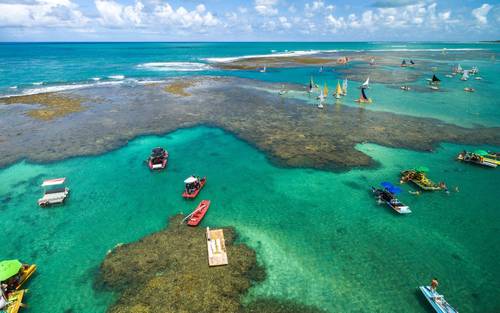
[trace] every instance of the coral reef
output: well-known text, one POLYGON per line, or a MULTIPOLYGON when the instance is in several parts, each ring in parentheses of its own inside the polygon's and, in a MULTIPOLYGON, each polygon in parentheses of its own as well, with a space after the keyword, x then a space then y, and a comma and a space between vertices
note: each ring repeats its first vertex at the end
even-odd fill
POLYGON ((120 292, 120 296, 117 302, 108 309, 108 313, 157 313, 182 312, 205 313, 223 312, 227 313, 286 312, 319 312, 319 310, 290 302, 271 299, 261 299, 244 306, 241 302, 241 297, 255 283, 265 279, 264 269, 257 264, 255 252, 245 245, 235 242, 236 232, 231 228, 224 228, 229 265, 218 267, 208 267, 205 228, 192 228, 180 223, 184 216, 178 215, 171 218, 166 229, 143 238, 137 242, 118 246, 107 255, 101 266, 97 286, 104 286, 120 292))
POLYGON ((266 153, 277 164, 295 167, 309 167, 328 170, 347 170, 353 167, 374 165, 373 160, 365 154, 355 149, 357 143, 370 142, 391 147, 430 151, 441 141, 476 145, 481 144, 500 145, 499 128, 466 128, 429 118, 422 118, 369 110, 364 108, 340 105, 328 106, 323 111, 300 100, 280 97, 276 94, 281 85, 264 83, 251 80, 230 78, 183 78, 190 86, 191 97, 181 97, 164 92, 165 83, 154 86, 110 86, 76 90, 72 96, 90 99, 97 97, 105 100, 105 105, 94 105, 86 101, 87 112, 80 114, 72 114, 70 119, 61 118, 48 122, 35 120, 28 122, 14 112, 4 115, 6 123, 0 124, 0 167, 22 158, 38 161, 51 161, 77 155, 89 155, 101 153, 123 145, 137 135, 150 134, 161 134, 181 128, 203 125, 220 127, 247 141, 266 153), (277 91, 275 93, 261 91, 264 89, 277 91), (60 128, 66 132, 53 132, 60 128))
POLYGON ((63 94, 49 93, 41 93, 41 94, 13 96, 6 98, 0 98, 0 104, 38 104, 42 105, 42 108, 38 108, 27 112, 27 115, 33 118, 46 121, 51 120, 68 115, 69 114, 82 111, 84 109, 82 106, 83 99, 79 97, 69 96, 63 94))
POLYGON ((175 95, 182 96, 189 96, 192 95, 185 91, 185 89, 190 87, 194 84, 190 81, 173 81, 165 86, 164 89, 165 91, 175 95))

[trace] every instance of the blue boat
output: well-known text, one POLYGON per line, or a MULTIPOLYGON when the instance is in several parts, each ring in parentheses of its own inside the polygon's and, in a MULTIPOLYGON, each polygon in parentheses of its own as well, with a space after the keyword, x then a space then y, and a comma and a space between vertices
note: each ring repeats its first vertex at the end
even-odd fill
POLYGON ((384 189, 379 189, 371 186, 373 193, 380 203, 384 203, 395 211, 400 214, 407 214, 411 213, 410 208, 406 205, 402 203, 397 199, 396 194, 400 194, 401 190, 400 188, 395 186, 388 182, 382 182, 381 184, 384 189))
POLYGON ((420 286, 419 288, 422 292, 435 311, 439 313, 458 313, 458 311, 453 308, 444 298, 444 296, 439 294, 431 289, 430 286, 420 286))

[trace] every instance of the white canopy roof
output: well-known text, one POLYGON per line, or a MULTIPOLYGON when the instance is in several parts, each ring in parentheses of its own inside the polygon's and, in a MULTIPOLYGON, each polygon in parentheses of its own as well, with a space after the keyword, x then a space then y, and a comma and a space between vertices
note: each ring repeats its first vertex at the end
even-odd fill
POLYGON ((41 186, 43 187, 48 186, 59 185, 64 183, 66 178, 65 177, 63 178, 59 178, 47 180, 44 181, 41 186))
POLYGON ((186 184, 190 184, 196 182, 198 179, 193 176, 188 177, 187 179, 185 179, 184 183, 186 184))

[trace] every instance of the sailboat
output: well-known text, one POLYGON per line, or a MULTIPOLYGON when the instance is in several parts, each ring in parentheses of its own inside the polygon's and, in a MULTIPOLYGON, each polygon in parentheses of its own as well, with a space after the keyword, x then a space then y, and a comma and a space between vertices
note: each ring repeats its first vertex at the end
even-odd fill
POLYGON ((441 80, 434 74, 432 78, 431 80, 430 78, 430 88, 434 90, 438 90, 439 88, 439 84, 441 80))
POLYGON ((284 84, 283 84, 279 92, 279 94, 280 96, 286 94, 287 92, 287 91, 284 84))
POLYGON ((375 66, 375 59, 373 58, 371 58, 369 64, 373 66, 374 64, 375 66))
POLYGON ((410 60, 410 66, 414 66, 415 64, 413 60, 410 60))
POLYGON ((458 64, 456 71, 457 69, 457 73, 462 73, 463 71, 463 70, 460 64, 458 64))
POLYGON ((364 83, 359 87, 362 88, 368 89, 369 87, 369 76, 364 83))
POLYGON ((321 66, 319 70, 319 73, 322 73, 323 71, 323 66, 321 66))
POLYGON ((311 76, 308 88, 308 91, 310 94, 313 90, 314 86, 314 82, 312 76, 311 76))
POLYGON ((372 99, 367 97, 365 91, 366 88, 361 88, 361 94, 359 99, 355 100, 356 102, 361 103, 368 103, 366 104, 372 103, 372 99))
POLYGON ((325 82, 323 90, 324 96, 326 99, 328 96, 328 90, 327 83, 325 82))
POLYGON ((339 81, 338 80, 336 90, 334 96, 336 99, 340 99, 343 94, 343 91, 340 85, 339 81))
POLYGON ((260 70, 261 73, 265 73, 267 69, 266 65, 265 67, 264 65, 263 69, 260 70))
POLYGON ((406 67, 407 66, 406 61, 407 60, 403 60, 400 66, 402 67, 406 67))
POLYGON ((467 81, 469 77, 469 72, 468 70, 464 70, 463 73, 462 78, 461 76, 460 80, 465 81, 467 81))
POLYGON ((344 79, 342 87, 344 97, 345 96, 347 95, 348 84, 348 80, 346 79, 344 79))
POLYGON ((324 106, 323 107, 324 95, 323 90, 320 90, 320 95, 318 96, 319 100, 318 108, 323 108, 324 106))

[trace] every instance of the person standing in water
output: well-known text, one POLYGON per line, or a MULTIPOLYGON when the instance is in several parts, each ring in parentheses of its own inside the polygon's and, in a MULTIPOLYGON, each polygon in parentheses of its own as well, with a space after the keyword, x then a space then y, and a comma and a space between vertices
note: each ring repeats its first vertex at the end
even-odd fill
POLYGON ((436 292, 437 286, 438 288, 439 283, 437 279, 438 278, 433 278, 431 282, 431 291, 436 292))

